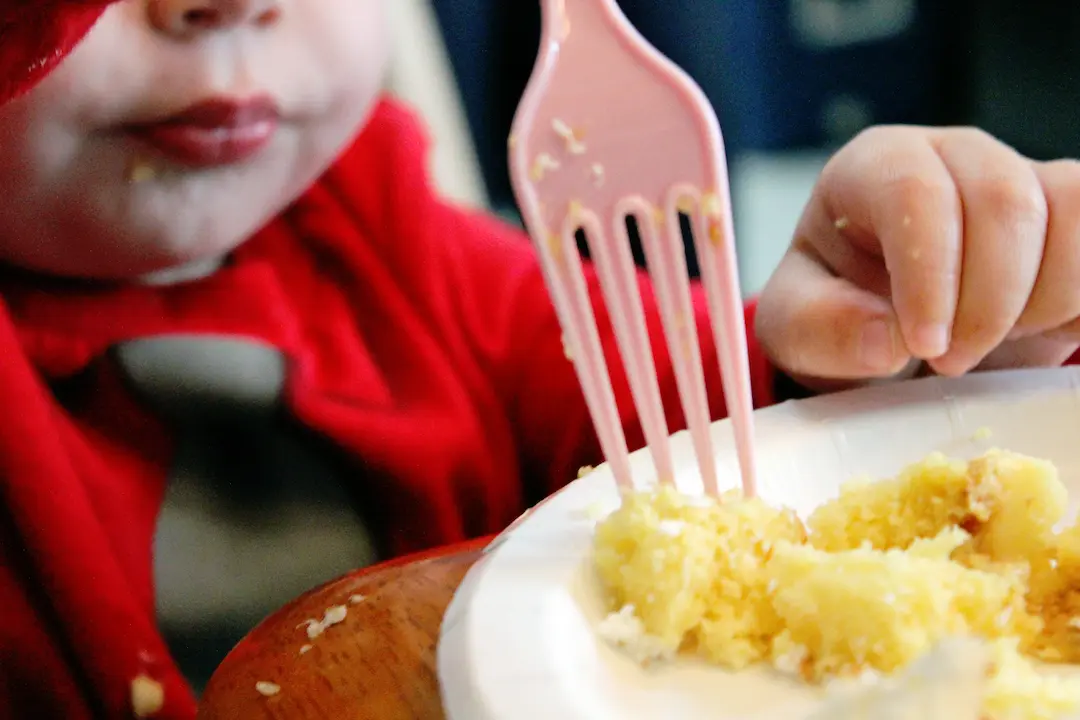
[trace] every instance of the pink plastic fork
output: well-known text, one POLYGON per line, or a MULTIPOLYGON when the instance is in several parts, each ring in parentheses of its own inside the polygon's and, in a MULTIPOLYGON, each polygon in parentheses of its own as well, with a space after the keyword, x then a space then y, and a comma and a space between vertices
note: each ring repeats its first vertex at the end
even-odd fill
POLYGON ((574 232, 584 230, 613 324, 619 350, 660 482, 674 482, 672 452, 625 222, 627 215, 636 219, 660 310, 680 396, 706 492, 717 496, 719 487, 709 428, 710 419, 679 218, 680 210, 690 215, 723 378, 723 388, 734 429, 744 494, 755 494, 751 390, 744 316, 737 268, 723 141, 716 116, 699 86, 637 33, 614 0, 541 0, 543 23, 539 58, 517 112, 509 142, 511 178, 527 229, 537 244, 545 277, 604 454, 621 489, 632 489, 628 450, 581 267, 574 232))

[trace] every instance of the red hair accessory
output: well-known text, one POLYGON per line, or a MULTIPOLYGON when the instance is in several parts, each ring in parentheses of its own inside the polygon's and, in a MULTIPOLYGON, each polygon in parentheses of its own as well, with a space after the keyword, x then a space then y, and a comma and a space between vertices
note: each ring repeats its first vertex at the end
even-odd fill
POLYGON ((28 90, 54 69, 85 36, 93 26, 108 4, 110 0, 66 0, 62 2, 42 2, 38 0, 4 0, 0 5, 0 102, 5 102, 28 90))

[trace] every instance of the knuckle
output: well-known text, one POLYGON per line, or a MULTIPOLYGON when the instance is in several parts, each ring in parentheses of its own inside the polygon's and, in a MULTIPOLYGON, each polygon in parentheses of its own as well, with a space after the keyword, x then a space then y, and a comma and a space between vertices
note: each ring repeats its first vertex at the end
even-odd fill
POLYGON ((1080 223, 1080 161, 1072 160, 1058 160, 1040 165, 1040 174, 1046 193, 1047 201, 1050 206, 1051 223, 1059 226, 1066 221, 1069 225, 1068 230, 1072 235, 1080 223))
POLYGON ((969 358, 973 360, 980 359, 992 352, 1005 340, 1012 327, 996 318, 988 315, 981 315, 976 318, 959 318, 954 330, 953 343, 950 351, 969 358))
POLYGON ((1053 208, 1051 212, 1051 221, 1056 225, 1055 229, 1061 228, 1071 247, 1071 251, 1075 255, 1077 247, 1080 242, 1080 181, 1074 186, 1070 187, 1053 200, 1053 208))
POLYGON ((1080 288, 1073 280, 1076 276, 1070 272, 1060 274, 1060 266, 1050 271, 1050 277, 1036 285, 1020 318, 1016 325, 1029 333, 1045 332, 1080 317, 1080 288))
POLYGON ((999 343, 1012 330, 1013 324, 1011 320, 1002 313, 987 314, 983 313, 973 321, 964 334, 972 342, 987 349, 999 343))
POLYGON ((1033 225, 1045 228, 1049 218, 1049 210, 1046 198, 1038 183, 1027 183, 1005 178, 991 178, 974 182, 970 194, 981 212, 986 212, 1003 223, 1011 225, 1033 225))
POLYGON ((948 181, 940 177, 930 177, 923 175, 903 174, 888 181, 888 191, 906 211, 948 210, 956 207, 958 203, 956 188, 948 181))
POLYGON ((1057 159, 1040 163, 1041 167, 1066 180, 1071 180, 1080 184, 1080 160, 1072 159, 1057 159))
POLYGON ((845 167, 856 157, 862 161, 856 164, 862 166, 868 162, 873 163, 889 159, 893 156, 904 155, 913 140, 918 138, 910 130, 901 126, 876 125, 862 129, 837 152, 833 154, 825 166, 823 174, 845 167))
POLYGON ((1080 222, 1080 175, 1078 175, 1076 183, 1065 187, 1058 191, 1052 199, 1054 220, 1066 221, 1069 226, 1068 230, 1073 236, 1080 222))
POLYGON ((976 126, 961 125, 947 129, 945 137, 948 139, 954 139, 964 142, 975 142, 980 143, 991 142, 998 145, 1003 145, 999 139, 995 138, 992 134, 981 128, 976 126))
POLYGON ((870 143, 874 144, 887 143, 894 141, 899 137, 907 133, 907 129, 901 126, 893 125, 873 125, 863 129, 857 133, 852 141, 854 143, 870 143))

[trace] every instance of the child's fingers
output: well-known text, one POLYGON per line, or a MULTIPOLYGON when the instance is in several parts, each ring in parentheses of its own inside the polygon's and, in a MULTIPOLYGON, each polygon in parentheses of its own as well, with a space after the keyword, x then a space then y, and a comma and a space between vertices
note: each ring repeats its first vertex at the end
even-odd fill
POLYGON ((903 127, 883 127, 866 131, 836 155, 823 172, 814 201, 826 205, 826 214, 833 218, 833 226, 809 238, 814 245, 821 245, 825 256, 852 247, 880 255, 889 271, 889 292, 909 351, 921 359, 936 358, 948 350, 959 289, 962 257, 962 210, 958 191, 944 163, 928 140, 925 131, 903 127))
POLYGON ((1048 207, 1048 222, 1042 260, 1037 279, 1026 306, 1012 333, 1013 337, 1023 337, 1037 334, 1065 326, 1080 316, 1080 162, 1068 160, 1032 164, 1041 183, 1048 207))
POLYGON ((1047 224, 1047 200, 1030 161, 984 132, 976 130, 951 130, 937 135, 936 149, 949 171, 960 193, 963 212, 963 263, 959 296, 949 349, 945 355, 930 362, 939 374, 960 374, 973 368, 1008 336, 1026 306, 1041 264, 1047 224))
POLYGON ((762 294, 756 317, 756 332, 767 353, 780 368, 793 375, 824 379, 866 379, 891 376, 903 369, 910 359, 893 312, 887 300, 830 273, 810 247, 797 241, 785 256, 762 294))

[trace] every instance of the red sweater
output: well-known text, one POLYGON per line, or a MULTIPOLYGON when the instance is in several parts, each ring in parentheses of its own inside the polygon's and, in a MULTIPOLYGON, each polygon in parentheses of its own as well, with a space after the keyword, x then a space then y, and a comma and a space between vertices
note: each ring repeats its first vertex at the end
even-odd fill
MULTIPOLYGON (((306 195, 244 245, 221 271, 200 282, 165 288, 87 285, 0 269, 0 406, 8 410, 0 449, 0 707, 12 717, 129 718, 132 680, 143 674, 165 685, 165 705, 156 718, 192 718, 195 705, 155 626, 150 547, 174 444, 169 429, 135 399, 108 363, 90 365, 118 341, 175 333, 239 336, 275 345, 289 360, 283 400, 289 414, 354 459, 364 505, 381 513, 374 528, 386 553, 397 554, 498 531, 535 501, 573 478, 578 467, 599 460, 596 440, 530 245, 514 229, 439 201, 428 183, 423 135, 408 112, 385 101, 357 140, 306 195), (75 402, 58 403, 49 386, 95 367, 75 402)), ((36 49, 78 37, 88 18, 79 3, 65 26, 63 14, 33 21, 34 34, 2 34, 4 48, 36 49)), ((673 430, 683 426, 667 352, 656 353, 673 430)), ((642 444, 624 375, 611 366, 631 444, 642 444)), ((750 343, 757 402, 770 402, 771 372, 754 342, 750 343)), ((17 53, 0 51, 0 72, 18 80, 18 70, 38 67, 17 53)), ((710 378, 713 417, 724 415, 718 378, 710 378)), ((597 314, 607 349, 614 352, 611 328, 602 309, 597 314)), ((653 337, 660 338, 656 307, 646 293, 653 337)), ((711 344, 704 348, 706 367, 716 374, 717 362, 711 344)), ((711 337, 698 296, 700 337, 711 337)), ((15 81, 0 92, 24 87, 15 81)))

